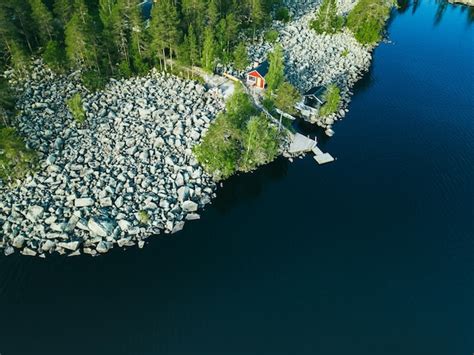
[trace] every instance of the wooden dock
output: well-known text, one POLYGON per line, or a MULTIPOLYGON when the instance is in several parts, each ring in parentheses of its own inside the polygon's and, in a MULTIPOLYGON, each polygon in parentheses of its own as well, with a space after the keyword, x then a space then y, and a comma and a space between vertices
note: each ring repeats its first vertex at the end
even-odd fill
POLYGON ((320 165, 326 164, 334 161, 335 160, 329 153, 325 153, 320 150, 317 146, 317 141, 309 138, 299 133, 297 133, 292 136, 292 141, 288 150, 288 153, 292 155, 297 155, 309 152, 313 152, 315 156, 314 157, 315 161, 320 165))

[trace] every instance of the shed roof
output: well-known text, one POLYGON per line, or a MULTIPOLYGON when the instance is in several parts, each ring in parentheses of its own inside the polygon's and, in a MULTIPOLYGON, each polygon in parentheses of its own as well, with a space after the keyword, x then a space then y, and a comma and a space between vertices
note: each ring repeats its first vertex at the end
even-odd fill
POLYGON ((324 86, 316 86, 307 91, 303 96, 309 99, 314 99, 322 105, 326 102, 325 95, 327 88, 324 86))
POLYGON ((312 88, 305 93, 304 92, 304 96, 316 96, 321 98, 324 94, 326 90, 326 87, 322 86, 317 86, 312 88))
POLYGON ((268 73, 269 69, 269 63, 268 61, 264 61, 258 66, 250 71, 251 72, 256 71, 260 76, 264 78, 268 73))

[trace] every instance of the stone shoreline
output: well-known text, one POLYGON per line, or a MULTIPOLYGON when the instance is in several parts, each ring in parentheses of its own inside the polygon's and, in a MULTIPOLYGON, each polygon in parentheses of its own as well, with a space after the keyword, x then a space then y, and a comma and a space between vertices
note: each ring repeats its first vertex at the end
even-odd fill
MULTIPOLYGON (((193 158, 192 147, 198 143, 214 118, 225 106, 225 101, 219 89, 206 90, 201 84, 152 71, 147 77, 110 82, 104 91, 91 94, 81 86, 78 74, 56 75, 37 61, 26 80, 16 82, 20 95, 18 106, 20 113, 17 124, 18 130, 26 139, 27 145, 38 152, 40 160, 38 171, 11 189, 0 185, 0 247, 7 256, 18 250, 25 255, 44 257, 53 252, 74 256, 83 253, 93 255, 105 253, 115 246, 123 247, 138 245, 141 249, 149 236, 180 231, 186 221, 199 219, 199 211, 215 197, 216 183, 193 158), (86 123, 80 127, 74 120, 65 104, 66 100, 78 92, 82 95, 87 118, 86 123)), ((274 23, 285 51, 288 79, 302 91, 318 85, 337 83, 341 89, 343 105, 338 113, 315 122, 320 126, 328 128, 339 118, 344 116, 352 94, 351 88, 370 66, 372 48, 361 46, 347 31, 333 36, 318 35, 308 27, 319 1, 311 0, 287 0, 295 20, 287 24, 274 23)), ((251 57, 255 60, 264 60, 271 48, 269 44, 262 41, 252 48, 251 57)), ((349 12, 355 2, 351 0, 339 0, 341 12, 349 12)))

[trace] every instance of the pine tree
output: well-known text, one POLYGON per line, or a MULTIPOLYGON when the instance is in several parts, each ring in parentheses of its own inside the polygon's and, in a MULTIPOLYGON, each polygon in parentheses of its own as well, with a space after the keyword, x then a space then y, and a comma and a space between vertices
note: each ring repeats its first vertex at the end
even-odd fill
POLYGON ((213 29, 211 27, 207 27, 205 31, 202 58, 202 64, 205 69, 211 72, 215 69, 216 50, 216 45, 214 37, 213 29))
POLYGON ((146 37, 146 33, 144 29, 144 24, 142 20, 139 6, 138 8, 134 2, 131 6, 127 7, 128 20, 130 29, 130 50, 129 50, 134 70, 139 73, 143 73, 149 69, 145 62, 145 59, 147 51, 147 46, 148 42, 146 37))
POLYGON ((261 26, 264 20, 265 16, 263 9, 263 7, 262 0, 251 0, 251 6, 250 10, 251 16, 251 20, 253 28, 253 36, 255 39, 256 35, 256 32, 257 28, 261 26))
MULTIPOLYGON (((180 40, 181 34, 179 28, 179 19, 176 6, 171 0, 161 0, 153 6, 152 13, 152 17, 149 30, 152 40, 152 44, 157 54, 161 48, 161 50, 164 63, 164 69, 167 69, 166 49, 168 49, 170 58, 173 59, 173 54, 176 53, 180 40)), ((171 66, 173 66, 172 61, 171 59, 171 66)))
POLYGON ((277 45, 274 50, 274 51, 270 53, 269 58, 269 71, 266 77, 266 80, 269 92, 273 92, 277 90, 284 81, 285 76, 284 73, 284 56, 283 49, 281 45, 277 45))
POLYGON ((10 57, 10 62, 13 68, 18 71, 23 71, 27 68, 29 61, 28 57, 21 45, 14 41, 10 41, 9 45, 10 51, 9 53, 10 57))
POLYGON ((199 64, 199 50, 196 36, 194 30, 194 28, 191 24, 188 29, 188 38, 187 36, 188 42, 189 58, 192 66, 199 64))
POLYGON ((342 17, 337 15, 337 7, 336 0, 323 0, 323 1, 316 15, 316 17, 311 23, 310 27, 320 34, 325 33, 333 34, 341 30, 344 23, 344 19, 342 17))
POLYGON ((275 99, 275 106, 284 112, 291 114, 296 114, 295 106, 301 99, 301 95, 295 87, 288 82, 284 82, 277 90, 277 95, 275 99))
POLYGON ((69 20, 71 19, 73 12, 73 6, 71 6, 71 4, 69 0, 55 0, 53 7, 53 10, 54 14, 58 19, 62 27, 64 27, 69 20))
POLYGON ((14 38, 9 38, 16 41, 19 44, 24 44, 33 55, 34 49, 37 47, 38 43, 36 35, 36 31, 31 20, 31 9, 28 1, 6 0, 0 0, 0 11, 4 13, 14 28, 14 38))
POLYGON ((234 52, 234 65, 236 69, 242 71, 246 69, 249 64, 247 49, 244 43, 240 42, 238 46, 236 48, 234 52))
POLYGON ((29 0, 30 5, 32 13, 31 13, 33 21, 34 21, 38 30, 38 34, 40 38, 43 45, 45 45, 49 41, 53 40, 53 32, 54 28, 53 23, 53 19, 52 15, 48 9, 41 0, 29 0))
POLYGON ((220 13, 218 7, 218 0, 210 0, 209 3, 207 12, 208 20, 208 26, 212 27, 216 26, 220 19, 220 13))
POLYGON ((96 43, 91 33, 90 22, 88 18, 88 13, 81 12, 81 8, 74 13, 74 14, 66 25, 65 30, 65 36, 66 56, 71 66, 77 68, 82 68, 90 69, 95 66, 96 70, 100 73, 100 67, 98 61, 96 49, 96 43))

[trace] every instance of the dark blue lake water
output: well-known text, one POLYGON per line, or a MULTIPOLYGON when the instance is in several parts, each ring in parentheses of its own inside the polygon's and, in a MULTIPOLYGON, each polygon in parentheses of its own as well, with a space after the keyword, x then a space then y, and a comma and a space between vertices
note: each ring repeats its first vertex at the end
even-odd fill
POLYGON ((474 14, 464 7, 425 1, 394 14, 388 29, 391 42, 377 48, 371 72, 359 83, 348 117, 335 126, 336 135, 321 146, 339 159, 334 164, 318 167, 310 156, 292 163, 282 159, 254 173, 233 178, 221 189, 213 205, 203 215, 202 220, 188 224, 185 231, 172 237, 157 237, 143 250, 116 251, 99 258, 50 258, 46 260, 16 256, 0 257, 0 354, 5 355, 129 354, 198 355, 310 355, 468 355, 474 350, 474 14))

